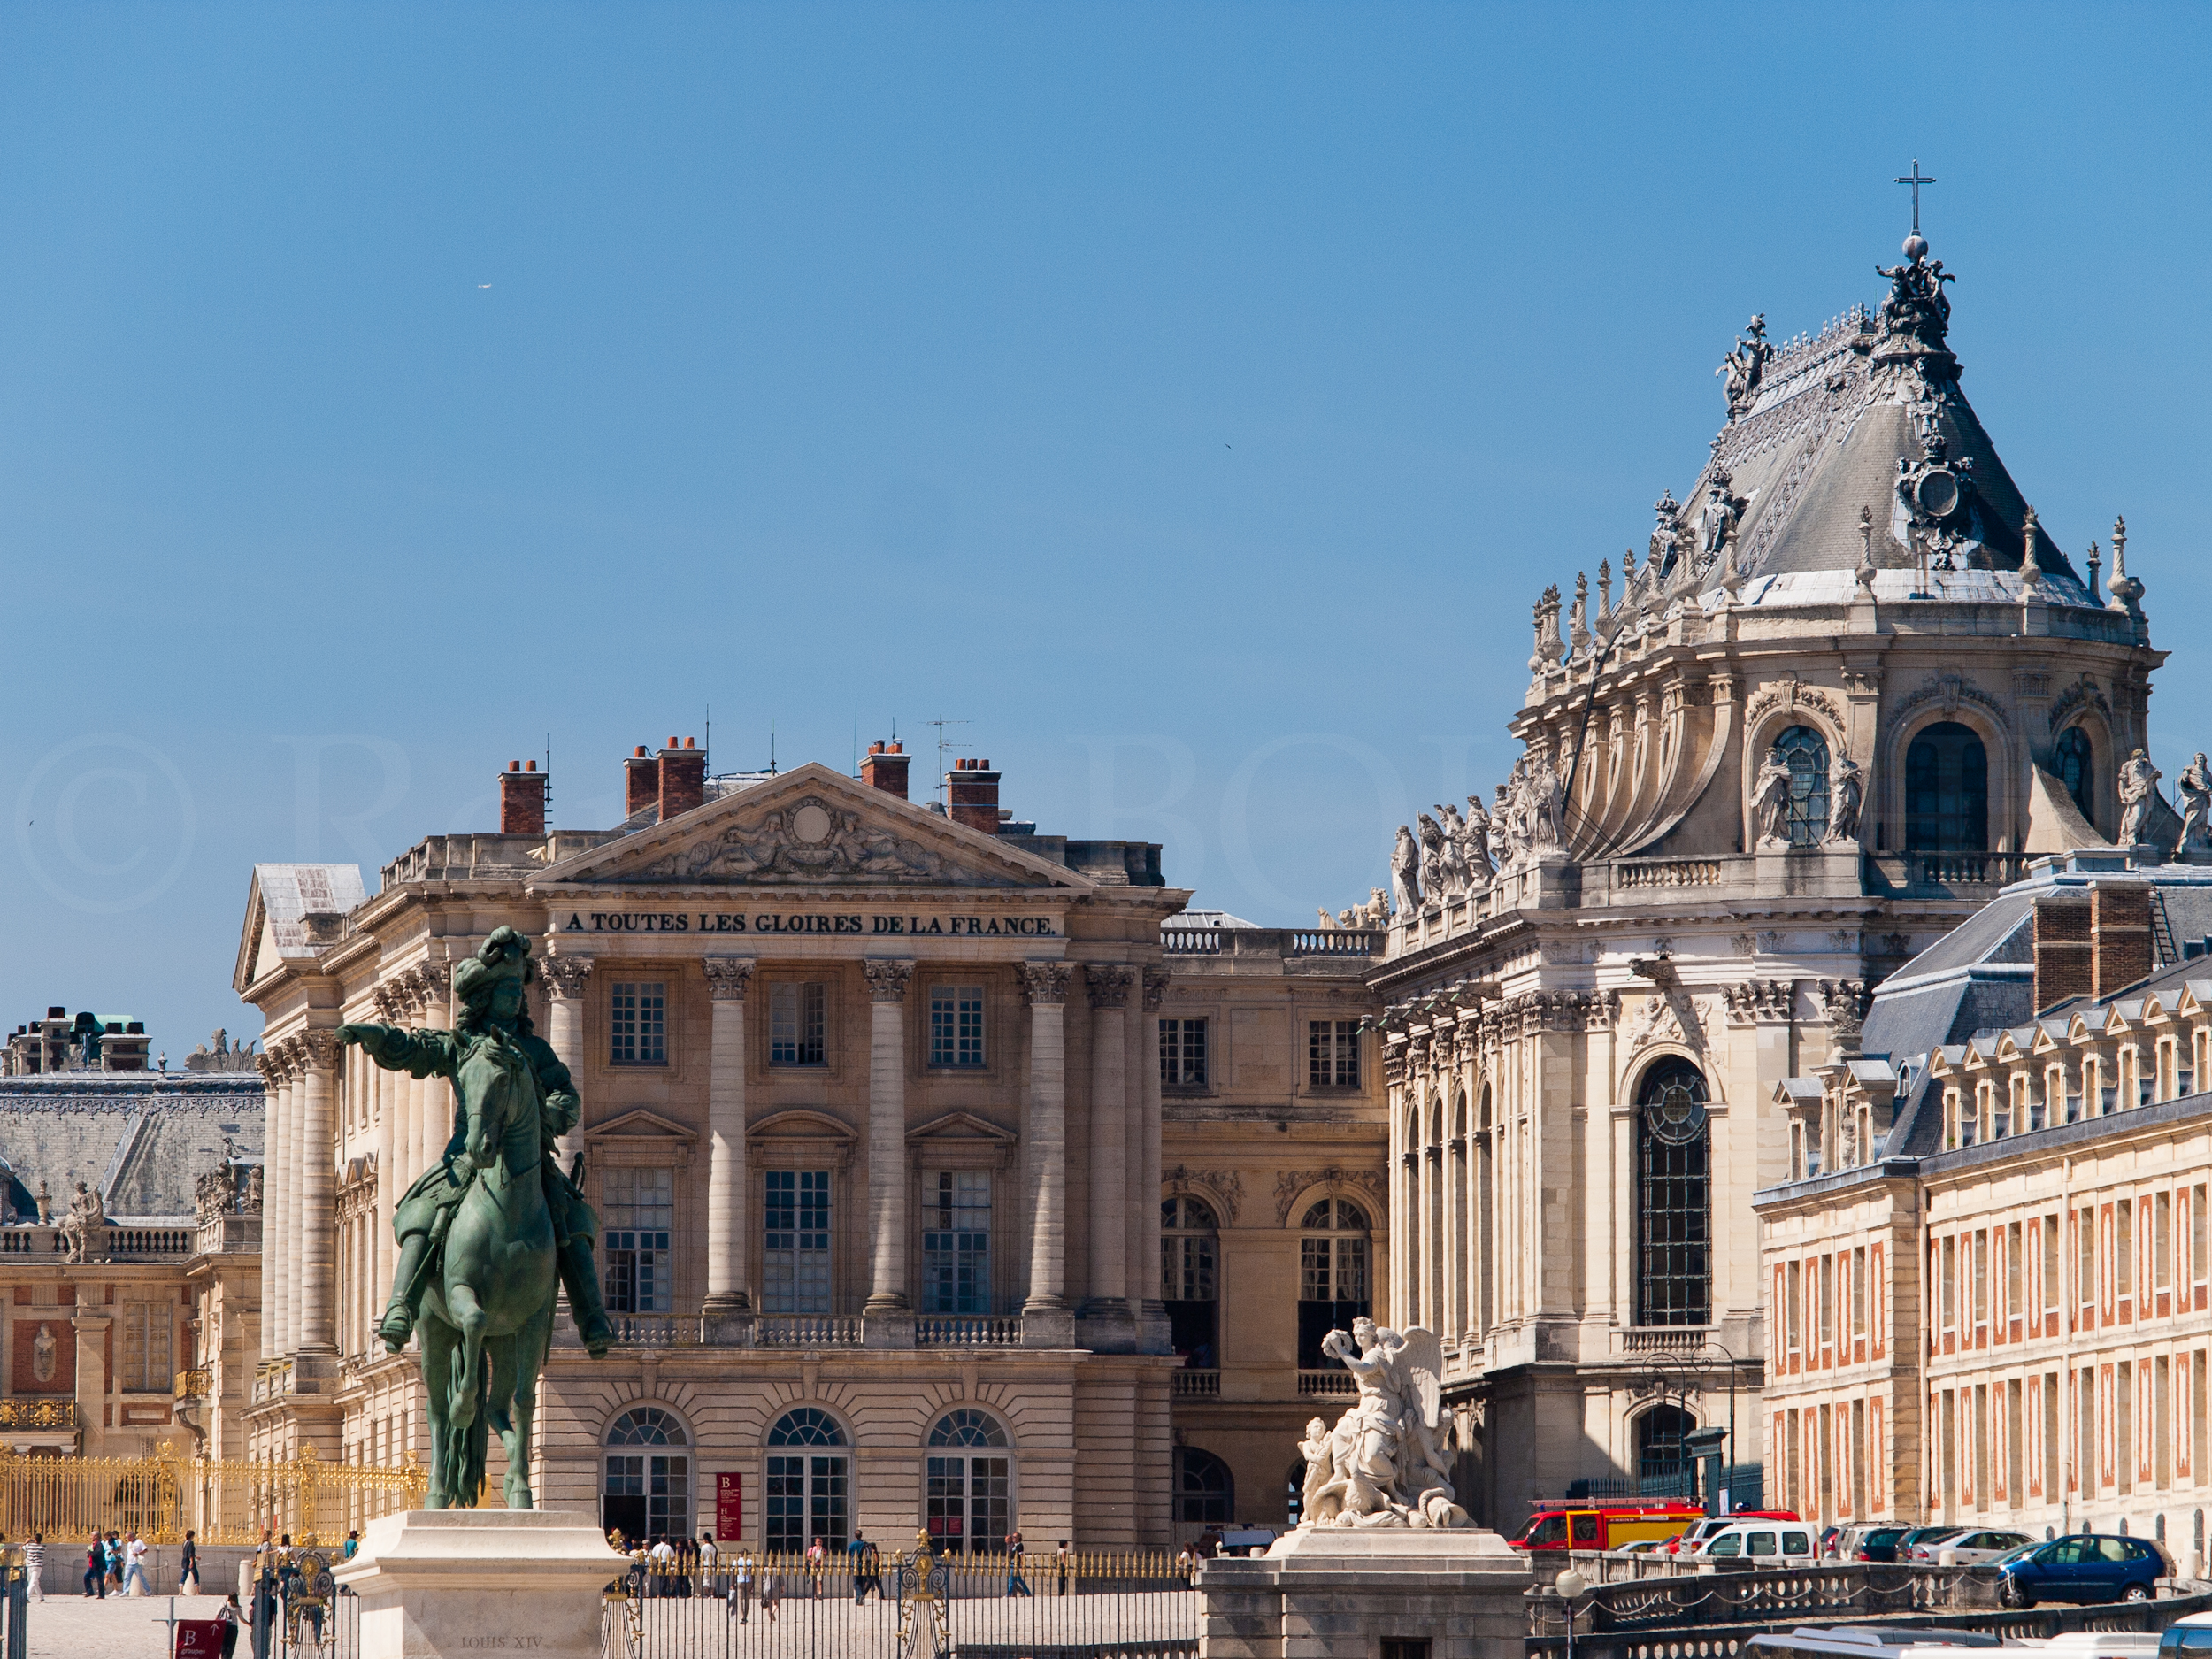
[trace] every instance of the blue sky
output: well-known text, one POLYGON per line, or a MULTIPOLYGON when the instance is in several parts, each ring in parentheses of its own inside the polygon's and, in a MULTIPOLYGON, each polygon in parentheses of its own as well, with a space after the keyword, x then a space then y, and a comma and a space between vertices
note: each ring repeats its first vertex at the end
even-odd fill
POLYGON ((1256 920, 1294 924, 1364 895, 1407 811, 1502 776, 1538 590, 1643 540, 1661 488, 1686 488, 1724 411, 1712 368, 1753 310, 1785 336, 1878 296, 1909 213, 1893 176, 1923 161, 1927 234, 1951 270, 1966 389, 2047 528, 2075 555, 2124 511, 2163 669, 2152 717, 2162 765, 2207 745, 2200 489, 2207 439, 2208 135, 2200 97, 2212 14, 2199 7, 480 6, 5 6, 0 22, 0 576, 6 578, 0 1029, 59 1002, 141 1015, 174 1059, 212 1025, 257 1028, 227 985, 254 861, 388 859, 426 833, 495 825, 494 772, 552 745, 557 824, 609 822, 628 746, 711 729, 717 770, 851 756, 893 728, 915 749, 933 716, 1005 772, 1005 803, 1052 832, 1164 840, 1171 879, 1256 920))

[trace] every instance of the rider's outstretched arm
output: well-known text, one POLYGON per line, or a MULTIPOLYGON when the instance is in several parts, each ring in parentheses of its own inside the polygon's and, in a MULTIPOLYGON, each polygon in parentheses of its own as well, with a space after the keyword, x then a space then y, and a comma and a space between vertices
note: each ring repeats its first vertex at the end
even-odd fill
POLYGON ((382 1069, 407 1071, 418 1079, 434 1075, 454 1076, 457 1071, 458 1048, 451 1032, 430 1029, 408 1029, 371 1023, 342 1025, 334 1034, 339 1041, 357 1044, 382 1069))

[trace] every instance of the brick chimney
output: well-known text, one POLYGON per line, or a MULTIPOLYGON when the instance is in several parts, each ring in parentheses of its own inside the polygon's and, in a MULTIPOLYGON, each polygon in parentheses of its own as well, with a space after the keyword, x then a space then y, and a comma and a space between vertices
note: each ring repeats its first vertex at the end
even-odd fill
POLYGON ((2033 910, 2033 1007, 2038 1015, 2068 998, 2094 995, 2091 895, 2078 890, 2065 890, 2036 898, 2033 910))
POLYGON ((534 759, 526 763, 512 761, 500 777, 500 833, 504 835, 542 837, 546 832, 545 804, 548 774, 538 771, 534 759))
POLYGON ((989 759, 960 759, 949 775, 949 816, 955 821, 987 834, 996 835, 1000 820, 999 802, 1000 772, 991 770, 989 759))
POLYGON ((707 760, 706 753, 697 749, 694 737, 684 737, 680 749, 673 735, 658 756, 658 820, 663 823, 703 804, 707 760))
POLYGON ((646 746, 636 745, 632 756, 626 758, 626 819, 648 806, 657 803, 659 789, 658 765, 646 746))
POLYGON ((909 799, 909 764, 911 757, 905 755, 901 743, 879 741, 872 743, 861 768, 861 780, 864 786, 893 794, 902 800, 909 799))
POLYGON ((2150 915, 2151 892, 2147 882, 2097 882, 2091 887, 2093 995, 2103 999, 2152 973, 2154 966, 2150 915))

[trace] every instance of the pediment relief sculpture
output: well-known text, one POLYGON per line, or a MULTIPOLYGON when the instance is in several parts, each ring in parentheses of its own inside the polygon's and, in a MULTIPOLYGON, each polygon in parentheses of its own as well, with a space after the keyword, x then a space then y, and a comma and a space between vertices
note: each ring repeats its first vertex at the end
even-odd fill
POLYGON ((1009 879, 959 864, 887 826, 873 824, 818 795, 809 795, 767 813, 753 824, 737 824, 613 878, 638 882, 885 881, 972 886, 1011 886, 1009 879))

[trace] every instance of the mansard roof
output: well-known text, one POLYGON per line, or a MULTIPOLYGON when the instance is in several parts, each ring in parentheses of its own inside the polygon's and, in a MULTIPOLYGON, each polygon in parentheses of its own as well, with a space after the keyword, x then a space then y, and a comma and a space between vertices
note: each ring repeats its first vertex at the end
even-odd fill
MULTIPOLYGON (((1893 288, 1878 311, 1856 303, 1816 331, 1775 345, 1765 339, 1763 318, 1755 318, 1723 366, 1730 410, 1704 467, 1681 503, 1663 497, 1652 549, 1663 595, 1695 596, 1718 587, 1724 572, 1715 529, 1725 523, 1732 535, 1734 573, 1744 580, 1855 571, 1866 553, 1879 572, 1916 568, 1915 535, 1939 532, 1952 543, 1956 574, 2020 572, 2026 541, 2028 504, 1960 385, 1961 365, 1947 346, 1949 273, 1920 246, 1918 256, 1888 272, 1893 288), (1862 510, 1870 510, 1868 535, 1862 540, 1862 510)), ((2080 605, 2093 603, 2064 554, 2041 529, 2035 531, 2036 560, 2051 601, 2080 605)), ((1799 583, 1744 592, 1746 603, 1793 595, 1799 583)), ((2017 584, 1984 579, 1993 598, 2017 599, 2017 584)))

